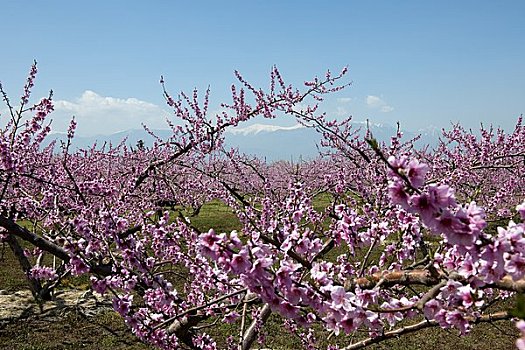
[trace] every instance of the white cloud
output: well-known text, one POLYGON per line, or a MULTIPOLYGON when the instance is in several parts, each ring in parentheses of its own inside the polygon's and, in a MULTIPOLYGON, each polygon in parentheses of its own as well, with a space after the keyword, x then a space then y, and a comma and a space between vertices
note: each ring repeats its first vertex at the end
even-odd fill
POLYGON ((376 96, 370 95, 369 94, 366 98, 366 101, 367 105, 373 108, 377 108, 386 103, 380 98, 376 96))
POLYGON ((90 90, 86 90, 81 96, 73 101, 59 100, 54 102, 55 110, 50 116, 53 120, 52 128, 54 132, 66 131, 71 117, 74 115, 78 125, 77 129, 79 134, 84 135, 107 134, 129 129, 136 129, 141 128, 141 124, 144 124, 151 128, 167 128, 165 120, 170 114, 168 111, 154 104, 134 98, 129 98, 125 99, 102 96, 90 90))
POLYGON ((337 101, 341 103, 350 103, 353 99, 350 97, 340 97, 342 98, 337 98, 337 101))
POLYGON ((255 135, 261 132, 273 132, 283 130, 293 130, 298 129, 306 127, 304 125, 298 124, 292 126, 284 127, 286 126, 281 126, 266 124, 254 124, 249 126, 231 129, 227 131, 233 134, 251 135, 255 135))
POLYGON ((339 106, 336 109, 336 110, 335 114, 340 117, 344 116, 348 116, 350 114, 348 110, 346 108, 339 106))
POLYGON ((377 109, 384 113, 387 113, 393 111, 394 109, 393 107, 389 105, 383 100, 380 97, 372 95, 368 95, 366 98, 366 103, 370 108, 377 109))

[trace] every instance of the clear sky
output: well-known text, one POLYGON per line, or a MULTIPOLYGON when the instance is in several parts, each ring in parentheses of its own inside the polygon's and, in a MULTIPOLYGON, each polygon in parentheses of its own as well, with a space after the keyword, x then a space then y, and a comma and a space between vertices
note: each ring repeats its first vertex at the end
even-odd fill
MULTIPOLYGON (((14 100, 20 95, 27 72, 34 58, 38 61, 40 70, 35 91, 39 97, 52 88, 57 102, 56 129, 64 128, 65 120, 74 114, 83 133, 106 133, 128 128, 139 128, 141 120, 157 128, 163 124, 161 114, 167 112, 158 80, 161 73, 165 77, 169 90, 176 94, 179 90, 204 89, 210 84, 214 102, 227 99, 234 69, 240 70, 247 79, 266 87, 269 70, 275 63, 289 82, 300 83, 329 69, 338 71, 347 64, 352 86, 327 103, 326 110, 336 118, 351 113, 357 121, 368 118, 376 122, 394 124, 398 121, 410 131, 430 126, 447 127, 451 121, 460 121, 470 128, 482 123, 500 125, 510 130, 520 114, 525 113, 525 1, 455 1, 378 1, 275 1, 120 1, 114 0, 70 1, 18 1, 0 0, 0 79, 14 100)), ((292 126, 292 121, 280 122, 292 126)))

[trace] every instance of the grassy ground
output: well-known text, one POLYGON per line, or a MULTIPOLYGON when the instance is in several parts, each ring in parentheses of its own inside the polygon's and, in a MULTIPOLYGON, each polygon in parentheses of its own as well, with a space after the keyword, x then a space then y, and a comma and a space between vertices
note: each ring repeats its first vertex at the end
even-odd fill
POLYGON ((94 317, 88 318, 79 313, 71 311, 58 318, 30 318, 10 323, 0 330, 0 349, 26 350, 81 349, 146 350, 151 348, 139 342, 127 329, 117 314, 111 311, 107 311, 94 317))
MULTIPOLYGON (((139 350, 151 348, 138 342, 129 332, 118 315, 111 311, 106 311, 88 319, 81 313, 70 310, 59 317, 28 317, 0 325, 0 349, 50 350, 55 349, 110 349, 119 350, 124 349, 139 350)), ((517 333, 512 322, 503 321, 495 323, 475 326, 471 334, 461 338, 456 330, 426 329, 413 334, 394 339, 369 347, 371 349, 413 350, 417 349, 438 350, 464 350, 468 349, 491 350, 500 350, 513 349, 517 333)), ((211 202, 203 207, 199 215, 191 219, 193 225, 204 231, 213 226, 219 233, 241 228, 237 220, 228 208, 218 202, 211 202)), ((16 260, 7 247, 3 249, 0 245, 0 290, 11 292, 28 288, 16 260)), ((284 330, 279 316, 273 314, 265 327, 266 341, 263 347, 274 349, 295 349, 300 347, 301 339, 297 336, 290 334, 284 330)), ((233 325, 223 324, 216 331, 219 337, 230 334, 236 336, 238 331, 233 325)), ((82 288, 88 285, 82 280, 75 280, 68 283, 82 288)), ((344 344, 349 344, 349 338, 339 337, 335 341, 344 344)), ((315 204, 319 208, 326 205, 324 197, 315 204)))

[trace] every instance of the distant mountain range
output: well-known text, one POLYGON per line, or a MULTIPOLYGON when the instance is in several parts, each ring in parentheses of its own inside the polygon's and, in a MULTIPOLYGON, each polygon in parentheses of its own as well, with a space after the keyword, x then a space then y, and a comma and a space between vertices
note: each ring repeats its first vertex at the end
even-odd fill
MULTIPOLYGON (((226 146, 238 148, 244 153, 265 158, 269 161, 308 159, 315 157, 318 153, 317 145, 320 145, 321 137, 315 130, 298 125, 289 127, 284 127, 266 124, 254 124, 247 127, 230 130, 226 132, 226 146)), ((97 135, 88 137, 76 136, 73 141, 73 147, 80 148, 89 148, 96 142, 99 147, 105 143, 116 145, 126 139, 126 144, 135 147, 140 139, 147 146, 153 145, 154 139, 143 129, 133 129, 106 135, 97 135)), ((421 139, 417 142, 418 146, 429 145, 433 146, 437 145, 439 132, 433 129, 416 132, 404 131, 404 139, 408 140, 421 133, 421 139)), ((371 130, 373 135, 380 142, 389 142, 391 137, 396 134, 396 128, 388 125, 372 125, 371 130)), ((62 133, 54 133, 48 138, 48 142, 54 139, 58 141, 66 141, 66 135, 62 133)), ((164 140, 172 133, 168 130, 153 130, 156 135, 164 140)), ((363 124, 356 123, 355 128, 363 127, 363 124)), ((362 128, 363 136, 366 131, 362 128)))

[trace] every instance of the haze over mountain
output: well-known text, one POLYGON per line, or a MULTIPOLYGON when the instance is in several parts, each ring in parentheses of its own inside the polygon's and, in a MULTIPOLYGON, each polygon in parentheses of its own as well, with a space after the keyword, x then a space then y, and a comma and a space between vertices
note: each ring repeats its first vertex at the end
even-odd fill
MULTIPOLYGON (((254 124, 246 127, 228 130, 225 135, 227 147, 239 148, 244 153, 264 158, 269 161, 286 160, 310 159, 318 155, 318 147, 320 147, 321 135, 313 129, 304 127, 299 124, 287 127, 267 124, 254 124)), ((107 135, 83 136, 76 136, 73 141, 73 147, 80 148, 86 148, 91 146, 96 142, 99 147, 106 143, 115 145, 125 140, 126 144, 135 147, 138 141, 142 140, 146 146, 151 146, 155 139, 143 129, 133 129, 107 135)), ((437 144, 437 133, 432 129, 417 132, 403 131, 405 141, 419 135, 423 135, 417 144, 421 146, 428 144, 432 146, 437 144)), ((371 132, 378 141, 389 142, 391 136, 396 134, 396 128, 389 125, 371 125, 371 132)), ((171 134, 170 130, 159 129, 152 132, 164 140, 171 134)), ((51 134, 50 139, 65 140, 66 135, 62 133, 51 134)), ((355 123, 355 128, 360 128, 363 136, 366 130, 361 123, 355 123)))

